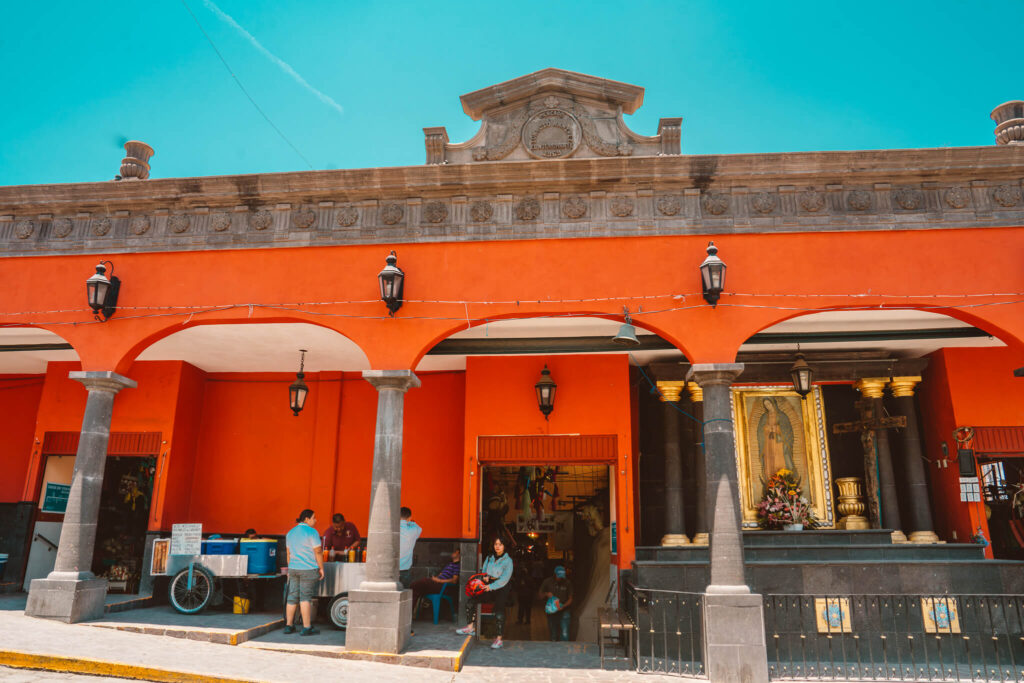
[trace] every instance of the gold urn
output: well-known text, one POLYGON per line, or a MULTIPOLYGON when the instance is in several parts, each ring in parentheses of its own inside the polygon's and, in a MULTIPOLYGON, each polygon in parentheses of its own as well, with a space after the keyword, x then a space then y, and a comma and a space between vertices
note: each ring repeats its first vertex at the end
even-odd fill
POLYGON ((866 529, 870 528, 868 520, 863 514, 866 508, 863 498, 863 480, 858 477, 844 477, 835 479, 838 495, 837 511, 841 516, 837 523, 837 527, 841 529, 866 529))

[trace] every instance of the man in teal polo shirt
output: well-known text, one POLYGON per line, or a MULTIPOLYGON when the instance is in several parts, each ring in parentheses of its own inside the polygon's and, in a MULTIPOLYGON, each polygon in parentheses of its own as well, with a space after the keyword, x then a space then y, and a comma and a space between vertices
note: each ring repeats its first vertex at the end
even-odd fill
POLYGON ((283 633, 290 634, 296 630, 294 625, 296 605, 299 606, 304 626, 299 635, 309 636, 319 632, 311 623, 311 602, 317 593, 317 584, 324 578, 323 561, 321 549, 322 541, 315 527, 316 517, 313 510, 304 509, 296 520, 299 523, 286 534, 288 570, 288 591, 286 609, 286 625, 283 633))

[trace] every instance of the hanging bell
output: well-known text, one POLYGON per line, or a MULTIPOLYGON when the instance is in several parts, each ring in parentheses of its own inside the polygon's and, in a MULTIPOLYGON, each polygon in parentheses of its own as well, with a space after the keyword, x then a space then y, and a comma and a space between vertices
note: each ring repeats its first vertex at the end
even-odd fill
POLYGON ((632 325, 630 317, 627 312, 625 316, 625 321, 612 341, 614 344, 625 347, 638 346, 640 343, 636 335, 635 327, 632 325))

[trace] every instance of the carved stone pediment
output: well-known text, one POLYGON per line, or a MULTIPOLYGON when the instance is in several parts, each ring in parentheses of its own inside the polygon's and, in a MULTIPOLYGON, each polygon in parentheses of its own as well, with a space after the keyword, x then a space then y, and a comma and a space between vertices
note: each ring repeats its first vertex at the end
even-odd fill
POLYGON ((428 164, 469 163, 503 160, 555 159, 679 154, 681 118, 664 118, 660 120, 658 134, 653 136, 640 135, 627 128, 622 115, 634 113, 642 104, 644 91, 641 87, 579 73, 550 68, 464 95, 460 98, 467 116, 482 122, 479 132, 467 142, 450 144, 444 127, 424 128, 428 164))

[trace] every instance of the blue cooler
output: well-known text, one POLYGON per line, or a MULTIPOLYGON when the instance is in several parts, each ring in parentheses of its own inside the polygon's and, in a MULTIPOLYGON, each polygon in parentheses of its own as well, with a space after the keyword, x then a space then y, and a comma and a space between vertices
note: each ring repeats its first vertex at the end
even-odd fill
POLYGON ((230 555, 239 554, 238 549, 238 539, 211 538, 202 541, 201 550, 202 554, 207 555, 230 555))
POLYGON ((247 574, 277 574, 277 563, 276 559, 277 539, 241 539, 240 544, 240 553, 248 557, 247 574))

